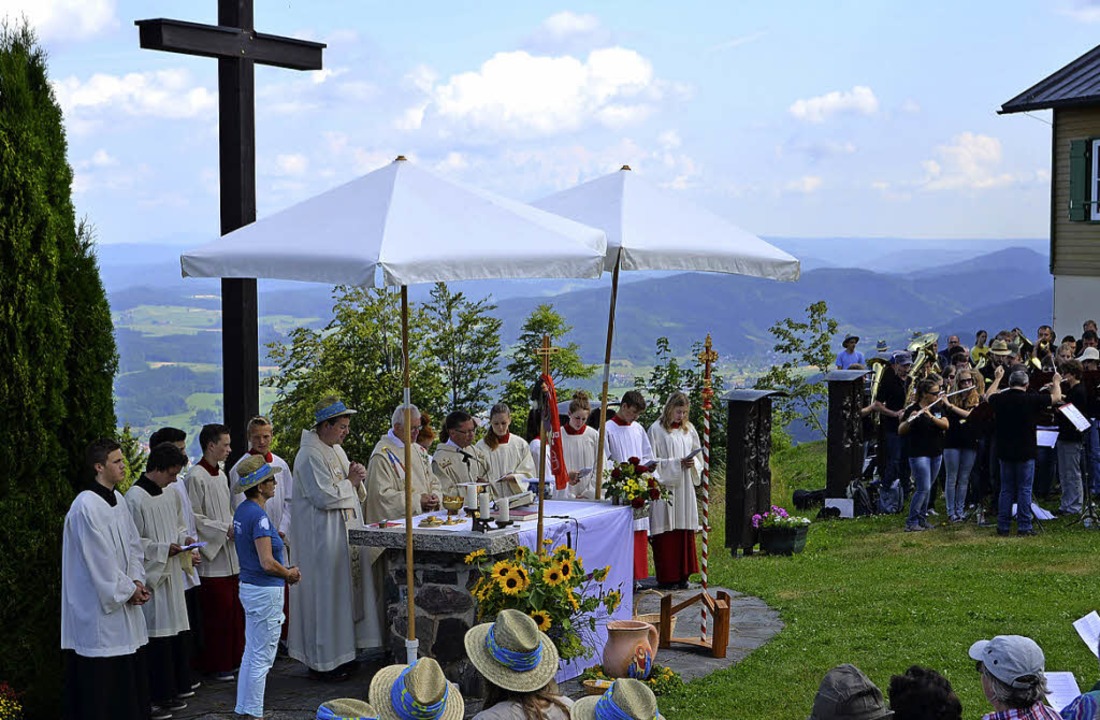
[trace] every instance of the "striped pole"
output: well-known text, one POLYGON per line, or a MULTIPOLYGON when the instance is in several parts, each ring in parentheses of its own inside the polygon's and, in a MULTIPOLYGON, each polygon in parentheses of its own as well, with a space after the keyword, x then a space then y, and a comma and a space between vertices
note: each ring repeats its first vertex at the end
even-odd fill
MULTIPOLYGON (((704 350, 698 357, 704 363, 703 412, 703 427, 702 452, 704 465, 701 484, 702 492, 702 510, 703 516, 702 529, 701 582, 704 593, 709 595, 708 584, 709 525, 709 488, 710 466, 710 417, 713 393, 711 382, 711 365, 718 357, 712 348, 712 339, 708 332, 704 346, 704 350)), ((707 607, 705 601, 701 608, 701 640, 705 642, 707 637, 707 607)))

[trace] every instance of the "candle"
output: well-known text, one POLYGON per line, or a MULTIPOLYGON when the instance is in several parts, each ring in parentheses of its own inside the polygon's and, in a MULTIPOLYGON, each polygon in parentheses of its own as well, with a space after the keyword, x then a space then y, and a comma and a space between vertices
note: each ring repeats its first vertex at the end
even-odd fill
POLYGON ((477 507, 477 497, 476 486, 472 484, 466 484, 466 490, 465 505, 467 508, 474 509, 477 507))
POLYGON ((504 499, 498 500, 498 507, 499 521, 504 522, 510 522, 510 504, 506 498, 504 499))
POLYGON ((479 506, 481 519, 486 520, 490 519, 490 503, 489 492, 480 493, 479 506))

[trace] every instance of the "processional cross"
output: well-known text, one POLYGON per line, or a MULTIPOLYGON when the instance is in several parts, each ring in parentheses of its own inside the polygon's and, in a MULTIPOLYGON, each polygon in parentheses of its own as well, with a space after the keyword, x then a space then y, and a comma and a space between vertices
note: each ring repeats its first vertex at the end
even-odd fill
MULTIPOLYGON (((536 552, 543 551, 544 509, 545 486, 546 480, 546 455, 548 451, 548 443, 553 439, 548 435, 547 428, 549 421, 549 413, 557 413, 557 407, 550 407, 548 402, 540 403, 540 407, 544 407, 547 414, 540 413, 539 423, 540 429, 540 456, 539 461, 538 508, 536 542, 536 552)), ((552 356, 560 351, 560 348, 552 347, 549 336, 544 334, 540 347, 536 348, 534 352, 536 356, 540 358, 542 375, 550 376, 550 361, 552 356)), ((540 381, 540 389, 541 397, 545 400, 548 396, 548 388, 540 381)))
MULTIPOLYGON (((218 0, 218 26, 164 19, 138 20, 140 48, 217 58, 219 87, 220 209, 221 231, 224 235, 256 220, 255 157, 255 92, 254 67, 256 63, 298 70, 320 70, 325 44, 259 33, 254 30, 254 0, 218 0)), ((259 374, 256 278, 223 278, 221 282, 222 311, 223 399, 226 423, 231 431, 233 455, 227 462, 231 462, 247 448, 246 423, 259 409, 259 374)))

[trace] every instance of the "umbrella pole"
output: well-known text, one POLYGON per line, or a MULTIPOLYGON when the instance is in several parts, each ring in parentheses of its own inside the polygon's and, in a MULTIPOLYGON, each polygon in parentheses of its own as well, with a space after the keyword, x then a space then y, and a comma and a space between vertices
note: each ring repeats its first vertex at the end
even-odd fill
POLYGON ((610 363, 611 358, 618 283, 621 260, 621 255, 618 255, 613 269, 611 294, 605 352, 601 398, 599 433, 596 463, 596 477, 595 500, 602 499, 602 484, 606 437, 605 430, 607 415, 610 363))
POLYGON ((403 430, 405 481, 406 579, 407 589, 407 633, 405 645, 408 665, 414 664, 417 660, 419 643, 416 637, 415 624, 415 582, 413 558, 413 535, 412 526, 413 508, 412 483, 410 475, 412 465, 409 350, 408 335, 408 301, 407 286, 402 285, 401 290, 403 376, 403 399, 404 413, 403 430))

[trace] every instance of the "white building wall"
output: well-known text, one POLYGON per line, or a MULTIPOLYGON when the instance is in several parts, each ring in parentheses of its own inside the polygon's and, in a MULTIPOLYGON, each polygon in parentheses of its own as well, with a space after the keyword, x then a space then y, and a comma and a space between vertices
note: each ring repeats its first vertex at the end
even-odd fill
POLYGON ((1094 277, 1074 275, 1054 275, 1054 295, 1053 320, 1056 339, 1068 334, 1080 338, 1083 322, 1088 319, 1100 321, 1100 277, 1094 277))

